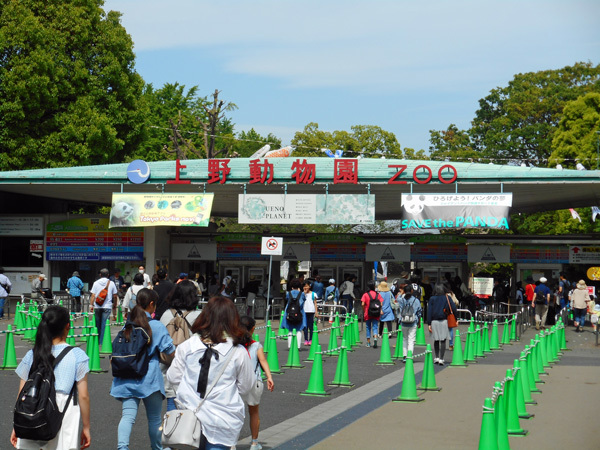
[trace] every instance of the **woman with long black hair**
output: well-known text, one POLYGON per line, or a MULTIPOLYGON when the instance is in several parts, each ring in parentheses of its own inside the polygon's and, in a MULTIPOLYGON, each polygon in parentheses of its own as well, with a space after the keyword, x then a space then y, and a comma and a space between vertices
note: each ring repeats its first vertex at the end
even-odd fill
MULTIPOLYGON (((73 398, 66 409, 61 428, 56 437, 49 441, 36 441, 16 438, 14 429, 11 435, 11 443, 18 449, 53 450, 88 448, 91 442, 90 431, 90 405, 87 382, 87 374, 89 370, 88 357, 83 350, 73 347, 54 369, 55 379, 56 398, 59 410, 63 411, 65 407, 74 383, 77 383, 77 398, 73 398), (83 428, 79 427, 82 421, 83 428)), ((68 347, 66 339, 70 329, 70 316, 68 310, 60 306, 49 306, 44 313, 38 327, 34 348, 27 353, 15 371, 20 378, 19 392, 21 391, 30 374, 42 367, 52 368, 56 357, 68 347)))
POLYGON ((177 402, 182 409, 195 410, 203 398, 204 401, 196 414, 201 423, 202 429, 201 448, 214 449, 228 449, 235 445, 244 422, 245 409, 242 397, 249 393, 256 379, 247 350, 240 344, 244 342, 246 332, 241 326, 238 312, 234 304, 230 299, 220 296, 216 296, 210 299, 193 325, 192 330, 195 334, 177 347, 175 358, 167 372, 168 381, 177 387, 177 402), (214 383, 213 390, 207 390, 214 383))
MULTIPOLYGON (((165 326, 159 321, 151 319, 151 314, 155 312, 158 295, 154 290, 143 288, 137 294, 137 305, 129 312, 128 323, 132 322, 135 326, 143 328, 150 338, 150 342, 146 350, 151 357, 146 375, 141 378, 126 378, 114 377, 112 385, 110 395, 122 402, 122 416, 118 428, 118 449, 128 449, 130 436, 137 414, 140 401, 144 401, 148 423, 148 432, 152 449, 162 449, 161 440, 161 420, 162 404, 165 397, 165 390, 163 378, 159 365, 159 352, 171 355, 175 350, 172 340, 165 326)), ((125 330, 126 335, 131 332, 131 327, 125 330)))

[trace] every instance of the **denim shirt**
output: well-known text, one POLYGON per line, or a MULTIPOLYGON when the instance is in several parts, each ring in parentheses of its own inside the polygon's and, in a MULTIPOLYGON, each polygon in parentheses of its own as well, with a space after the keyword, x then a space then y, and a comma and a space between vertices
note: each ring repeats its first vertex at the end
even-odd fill
POLYGON ((158 391, 165 395, 164 381, 162 373, 159 366, 159 351, 170 355, 175 351, 175 347, 171 338, 165 326, 159 320, 151 320, 150 315, 146 312, 152 332, 151 342, 148 351, 152 356, 149 365, 147 374, 143 378, 137 379, 128 379, 116 377, 113 380, 110 395, 116 398, 145 398, 158 391))

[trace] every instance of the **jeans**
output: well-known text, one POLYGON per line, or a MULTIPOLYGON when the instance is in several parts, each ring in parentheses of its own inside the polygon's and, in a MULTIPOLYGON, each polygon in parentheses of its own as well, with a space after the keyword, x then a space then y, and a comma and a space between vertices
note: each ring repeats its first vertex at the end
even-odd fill
POLYGON ((353 310, 353 304, 354 300, 351 295, 347 294, 346 294, 341 297, 342 303, 342 305, 346 307, 347 311, 347 313, 351 314, 353 310))
POLYGON ((452 346, 454 345, 454 332, 455 328, 450 328, 449 331, 450 338, 449 341, 449 345, 452 346))
POLYGON ((1 319, 4 315, 4 307, 6 299, 7 298, 0 298, 0 317, 1 319))
POLYGON ((366 335, 367 339, 370 339, 371 335, 376 336, 378 335, 378 330, 379 320, 377 319, 369 319, 367 320, 366 321, 366 335))
POLYGON ((304 335, 305 341, 312 341, 313 332, 314 320, 315 313, 305 313, 306 317, 306 322, 307 326, 304 330, 304 335))
POLYGON ((98 339, 99 346, 101 346, 103 342, 103 338, 106 324, 106 322, 110 317, 111 309, 101 308, 95 308, 94 313, 99 336, 98 339))
POLYGON ((167 398, 167 411, 177 410, 175 409, 177 409, 175 401, 175 397, 171 397, 167 398))
POLYGON ((150 440, 151 449, 156 450, 162 449, 161 438, 161 430, 160 430, 162 418, 161 416, 163 397, 161 391, 157 391, 147 397, 142 399, 136 398, 129 398, 121 399, 122 403, 122 416, 118 426, 118 450, 129 450, 129 442, 132 428, 136 418, 140 401, 143 400, 146 412, 148 423, 148 432, 150 440))
POLYGON ((585 323, 585 319, 587 314, 587 309, 585 308, 580 309, 578 308, 574 308, 574 322, 578 323, 578 326, 583 327, 584 327, 585 323))

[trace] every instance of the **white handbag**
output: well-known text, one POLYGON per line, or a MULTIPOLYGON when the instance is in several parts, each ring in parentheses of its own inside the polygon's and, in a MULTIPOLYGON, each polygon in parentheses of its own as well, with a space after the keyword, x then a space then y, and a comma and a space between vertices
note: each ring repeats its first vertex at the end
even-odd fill
POLYGON ((222 366, 218 375, 214 380, 208 389, 204 397, 195 410, 179 409, 166 412, 163 418, 162 431, 162 437, 161 439, 163 447, 168 447, 179 450, 197 450, 200 446, 201 434, 202 430, 200 421, 197 416, 197 413, 217 382, 223 374, 233 355, 236 348, 232 347, 227 358, 222 366))

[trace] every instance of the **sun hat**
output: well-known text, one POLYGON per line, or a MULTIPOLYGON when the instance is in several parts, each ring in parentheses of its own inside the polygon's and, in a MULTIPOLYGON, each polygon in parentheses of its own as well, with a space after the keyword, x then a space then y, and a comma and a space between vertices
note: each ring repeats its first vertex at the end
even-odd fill
POLYGON ((584 280, 579 280, 577 284, 577 289, 587 289, 587 286, 584 280))
POLYGON ((78 271, 74 271, 72 275, 74 277, 78 277, 80 276, 78 271))
POLYGON ((378 286, 378 290, 381 292, 386 292, 390 291, 390 289, 386 281, 381 281, 378 286))
POLYGON ((540 283, 546 283, 547 281, 548 280, 544 277, 542 277, 539 279, 540 283))

